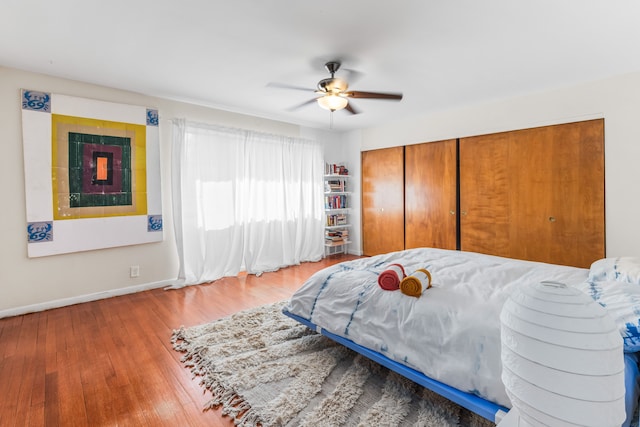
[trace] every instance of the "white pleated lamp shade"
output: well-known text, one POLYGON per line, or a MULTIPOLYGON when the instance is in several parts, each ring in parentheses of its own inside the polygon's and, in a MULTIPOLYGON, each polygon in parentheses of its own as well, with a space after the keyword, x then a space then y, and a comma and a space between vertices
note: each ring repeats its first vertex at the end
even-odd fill
POLYGON ((625 419, 623 342, 617 326, 603 307, 581 291, 556 282, 542 282, 516 288, 505 303, 501 312, 501 338, 502 380, 512 404, 520 412, 520 426, 590 426, 597 427, 620 426, 625 419))

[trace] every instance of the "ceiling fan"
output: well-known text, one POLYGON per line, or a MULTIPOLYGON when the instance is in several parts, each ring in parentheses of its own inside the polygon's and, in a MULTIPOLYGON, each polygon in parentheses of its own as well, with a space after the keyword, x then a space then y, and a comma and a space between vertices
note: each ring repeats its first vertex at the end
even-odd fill
POLYGON ((360 98, 373 99, 394 100, 399 101, 403 97, 402 93, 390 93, 355 91, 349 90, 347 81, 341 78, 334 76, 342 64, 337 61, 330 61, 325 64, 326 70, 330 73, 331 77, 320 80, 317 85, 317 89, 310 89, 284 84, 274 83, 270 83, 269 86, 283 88, 310 91, 314 91, 318 96, 292 108, 293 110, 312 103, 317 102, 319 106, 332 112, 339 110, 344 109, 352 114, 358 114, 359 112, 350 101, 350 98, 360 98))

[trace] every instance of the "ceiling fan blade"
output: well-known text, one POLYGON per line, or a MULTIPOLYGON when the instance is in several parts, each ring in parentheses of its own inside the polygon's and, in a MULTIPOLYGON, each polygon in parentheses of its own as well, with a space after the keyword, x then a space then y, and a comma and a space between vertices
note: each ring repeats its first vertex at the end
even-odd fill
POLYGON ((344 109, 351 113, 352 114, 359 114, 360 111, 353 106, 351 102, 347 104, 347 105, 344 109))
POLYGON ((388 93, 370 92, 354 91, 344 92, 344 95, 350 98, 361 98, 376 99, 397 100, 401 100, 403 97, 402 93, 388 93))
POLYGON ((287 109, 287 111, 293 111, 303 107, 310 104, 315 103, 317 99, 316 98, 312 98, 312 99, 306 101, 300 104, 294 106, 287 109))
POLYGON ((299 90, 309 92, 314 92, 317 90, 310 88, 298 86, 282 83, 276 83, 272 82, 267 84, 267 87, 271 87, 285 89, 299 90))

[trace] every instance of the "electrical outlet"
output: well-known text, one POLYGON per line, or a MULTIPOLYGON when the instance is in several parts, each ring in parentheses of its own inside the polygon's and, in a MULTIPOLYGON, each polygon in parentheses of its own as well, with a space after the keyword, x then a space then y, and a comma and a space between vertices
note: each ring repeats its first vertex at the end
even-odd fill
POLYGON ((140 269, 139 266, 135 265, 130 267, 130 277, 133 278, 139 277, 140 273, 140 269))

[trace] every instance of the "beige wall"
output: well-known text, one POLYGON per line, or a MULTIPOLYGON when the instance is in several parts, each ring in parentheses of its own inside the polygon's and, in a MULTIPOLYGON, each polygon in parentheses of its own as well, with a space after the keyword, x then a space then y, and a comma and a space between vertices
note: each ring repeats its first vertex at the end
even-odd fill
POLYGON ((178 268, 173 232, 170 185, 170 119, 181 117, 191 120, 293 136, 313 137, 325 143, 327 158, 335 162, 345 161, 354 177, 353 218, 355 242, 349 252, 360 253, 360 151, 388 147, 603 117, 605 122, 607 256, 640 256, 640 191, 636 189, 640 181, 640 72, 577 86, 405 119, 391 124, 342 134, 306 129, 289 124, 145 96, 134 93, 0 67, 0 142, 3 148, 0 158, 0 176, 3 192, 0 228, 0 317, 114 295, 141 289, 162 286, 175 278, 178 268), (165 227, 164 242, 30 259, 26 255, 26 218, 21 126, 20 93, 21 88, 158 108, 160 116, 160 134, 164 222, 165 227), (140 278, 129 279, 130 265, 140 265, 140 278))
POLYGON ((175 278, 179 270, 174 240, 170 185, 171 118, 184 118, 190 120, 298 137, 302 131, 298 126, 145 96, 134 93, 0 67, 0 142, 2 149, 0 159, 0 176, 2 191, 2 204, 0 222, 0 317, 104 297, 147 288, 163 286, 175 278), (155 107, 159 110, 164 231, 164 242, 27 259, 24 174, 21 126, 20 92, 23 88, 120 103, 155 107), (129 268, 132 264, 140 266, 140 277, 133 279, 129 277, 129 268))
POLYGON ((366 150, 476 135, 598 118, 605 118, 606 251, 607 256, 640 256, 640 72, 567 88, 486 103, 443 112, 412 117, 395 123, 368 129, 362 131, 361 150, 366 150))

